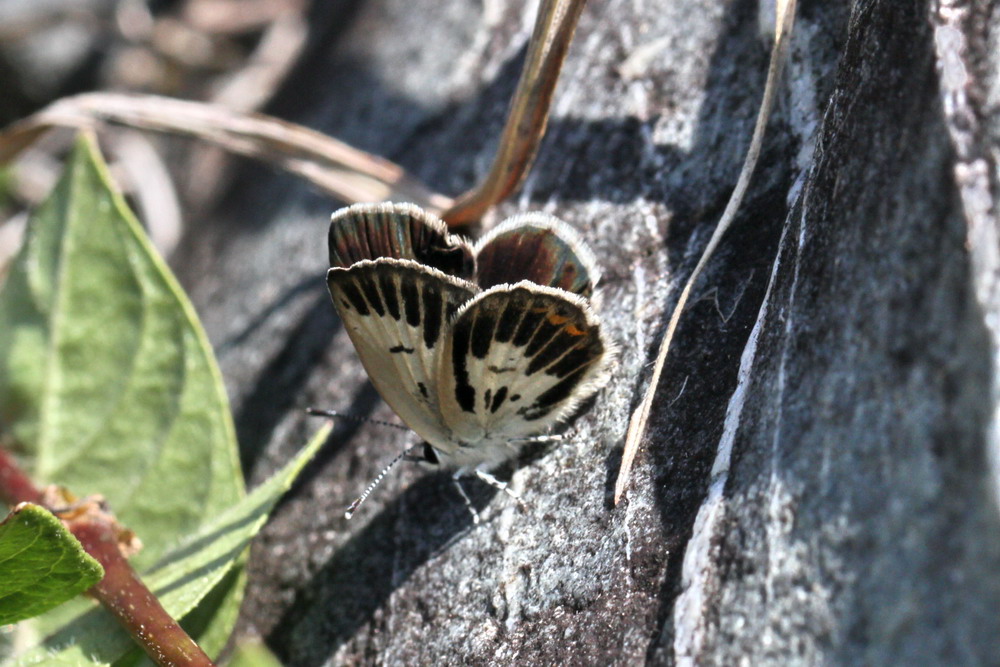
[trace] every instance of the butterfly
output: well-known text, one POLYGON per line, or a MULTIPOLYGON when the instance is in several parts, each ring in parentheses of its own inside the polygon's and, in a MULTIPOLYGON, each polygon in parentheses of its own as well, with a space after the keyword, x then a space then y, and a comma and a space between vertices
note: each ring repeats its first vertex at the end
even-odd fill
POLYGON ((330 265, 327 277, 330 295, 373 385, 402 421, 423 439, 423 460, 466 472, 472 470, 488 481, 492 478, 481 473, 516 455, 522 445, 568 416, 606 381, 614 352, 589 301, 599 274, 592 253, 568 225, 551 216, 535 213, 515 216, 496 227, 475 244, 449 233, 444 222, 411 203, 356 204, 333 213, 329 233, 330 265))

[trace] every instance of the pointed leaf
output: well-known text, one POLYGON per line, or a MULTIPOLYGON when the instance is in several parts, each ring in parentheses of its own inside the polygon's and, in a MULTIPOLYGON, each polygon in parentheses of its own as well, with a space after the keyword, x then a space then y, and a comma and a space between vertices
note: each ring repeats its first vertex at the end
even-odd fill
MULTIPOLYGON (((210 592, 219 584, 244 553, 252 537, 260 530, 273 506, 288 489, 302 469, 329 436, 332 427, 325 425, 295 458, 238 504, 220 515, 166 556, 161 564, 144 580, 173 618, 183 618, 210 592)), ((50 664, 97 665, 109 664, 129 652, 135 646, 110 616, 100 609, 92 609, 64 627, 37 647, 11 661, 11 665, 50 664)))
POLYGON ((38 483, 60 483, 77 495, 104 494, 120 521, 138 532, 145 546, 136 561, 139 567, 155 562, 168 547, 195 530, 208 517, 237 502, 244 494, 231 416, 218 368, 192 307, 113 186, 92 140, 79 139, 61 181, 29 221, 23 246, 0 293, 0 422, 11 430, 25 465, 38 483))
POLYGON ((275 656, 262 644, 258 642, 248 642, 238 645, 231 659, 227 664, 227 667, 281 667, 281 664, 275 656))
POLYGON ((98 562, 84 551, 82 546, 55 516, 37 505, 23 504, 14 510, 0 525, 0 625, 10 624, 42 613, 80 594, 98 582, 103 577, 103 570, 98 562))

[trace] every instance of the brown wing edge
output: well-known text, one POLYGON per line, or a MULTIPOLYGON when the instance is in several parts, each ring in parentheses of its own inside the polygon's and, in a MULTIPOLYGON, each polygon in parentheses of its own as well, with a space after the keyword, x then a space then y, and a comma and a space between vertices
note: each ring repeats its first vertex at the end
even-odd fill
POLYGON ((451 276, 471 280, 475 270, 475 260, 470 244, 463 237, 451 235, 443 221, 413 204, 385 202, 376 204, 357 204, 340 209, 332 214, 328 237, 331 267, 346 269, 363 260, 376 260, 381 258, 409 260, 431 267, 451 276))
POLYGON ((480 238, 474 246, 477 263, 476 282, 484 289, 504 284, 511 284, 526 280, 542 286, 558 288, 589 298, 600 277, 600 270, 593 253, 577 232, 566 223, 548 214, 533 212, 511 217, 480 238))

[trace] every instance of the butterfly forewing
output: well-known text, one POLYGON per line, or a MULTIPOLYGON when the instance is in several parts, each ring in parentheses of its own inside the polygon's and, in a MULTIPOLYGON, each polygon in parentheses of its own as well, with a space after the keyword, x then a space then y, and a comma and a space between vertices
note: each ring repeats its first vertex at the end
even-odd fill
POLYGON ((461 304, 471 299, 478 290, 474 285, 408 260, 380 259, 375 261, 360 261, 348 269, 334 268, 328 272, 328 283, 332 298, 371 381, 384 399, 407 425, 432 444, 436 445, 450 441, 441 416, 438 385, 440 361, 450 330, 449 323, 461 304))
POLYGON ((606 367, 608 347, 600 331, 598 321, 584 300, 566 292, 523 282, 512 286, 504 285, 487 290, 461 308, 452 325, 452 333, 444 351, 440 403, 444 420, 457 438, 467 441, 493 440, 537 434, 564 416, 594 391, 606 367))
POLYGON ((443 221, 410 204, 355 205, 334 213, 329 234, 331 268, 328 279, 331 295, 374 386, 404 422, 432 445, 439 462, 462 469, 494 465, 516 453, 520 439, 538 435, 567 415, 596 389, 606 376, 612 353, 588 301, 599 274, 592 255, 573 230, 550 215, 522 215, 498 226, 474 247, 449 233, 443 221))
POLYGON ((468 279, 472 277, 475 263, 471 248, 463 238, 449 234, 445 222, 412 204, 379 204, 358 204, 338 211, 332 216, 328 239, 331 266, 335 268, 348 268, 359 261, 386 258, 411 260, 459 278, 468 279))

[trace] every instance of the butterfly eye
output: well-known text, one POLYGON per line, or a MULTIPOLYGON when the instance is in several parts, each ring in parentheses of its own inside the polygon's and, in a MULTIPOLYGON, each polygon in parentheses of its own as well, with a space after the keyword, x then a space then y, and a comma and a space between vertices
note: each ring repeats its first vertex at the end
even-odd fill
POLYGON ((423 452, 424 461, 431 464, 436 465, 440 463, 437 453, 434 449, 430 444, 425 442, 423 452))

